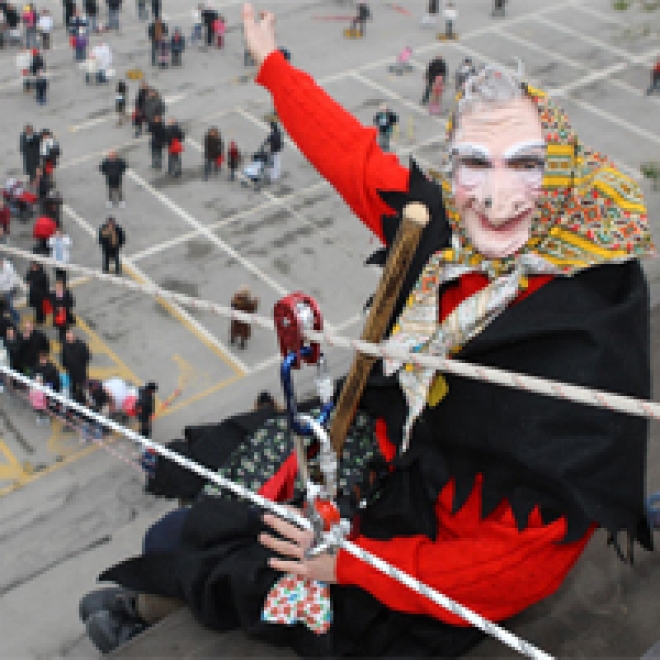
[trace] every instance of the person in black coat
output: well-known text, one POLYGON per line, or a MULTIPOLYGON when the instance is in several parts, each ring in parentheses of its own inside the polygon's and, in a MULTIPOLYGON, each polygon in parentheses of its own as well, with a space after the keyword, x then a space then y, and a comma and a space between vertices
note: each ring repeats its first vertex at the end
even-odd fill
POLYGON ((205 7, 201 13, 203 22, 205 26, 206 30, 206 43, 209 47, 213 44, 214 34, 213 24, 218 19, 219 15, 217 11, 210 7, 205 7))
POLYGON ((167 129, 163 123, 161 115, 156 115, 153 122, 149 123, 148 130, 151 134, 150 147, 152 159, 152 168, 158 170, 162 170, 162 150, 169 142, 169 137, 167 129))
POLYGON ((68 29, 71 19, 75 13, 76 9, 76 0, 63 0, 63 18, 65 29, 68 29))
POLYGON ((136 407, 138 420, 140 425, 139 429, 139 433, 146 438, 150 438, 152 429, 152 418, 155 412, 155 394, 158 388, 156 382, 148 382, 145 386, 139 389, 136 407))
POLYGON ((45 320, 44 305, 44 301, 48 299, 50 286, 48 276, 44 268, 39 262, 33 261, 30 266, 25 279, 28 286, 28 305, 34 309, 35 315, 35 323, 39 325, 43 324, 45 320))
POLYGON ((50 349, 50 344, 44 333, 40 330, 36 329, 30 321, 25 321, 19 337, 20 349, 18 355, 17 370, 29 375, 32 373, 37 364, 39 353, 44 352, 48 353, 50 349))
POLYGON ((219 130, 215 127, 211 127, 206 134, 204 138, 204 168, 203 175, 204 181, 207 181, 212 171, 216 176, 220 170, 223 154, 223 142, 219 130))
POLYGON ((72 328, 68 328, 66 332, 65 339, 62 350, 62 366, 69 376, 71 391, 71 395, 74 400, 82 405, 85 403, 85 395, 84 391, 85 385, 88 379, 88 368, 91 358, 91 353, 86 343, 76 336, 72 328))
POLYGON ((149 88, 146 82, 142 81, 134 102, 133 123, 135 130, 134 137, 139 137, 142 133, 142 126, 145 120, 145 103, 149 90, 149 88))
POLYGON ((98 240, 102 250, 103 258, 103 272, 108 274, 110 260, 113 260, 115 265, 115 272, 117 275, 121 274, 121 266, 119 256, 120 250, 125 243, 125 233, 122 227, 117 224, 114 217, 109 217, 99 230, 98 240))
POLYGON ((8 364, 11 369, 15 371, 20 371, 20 357, 22 342, 21 336, 17 333, 15 326, 10 324, 6 329, 4 339, 3 337, 4 344, 8 357, 8 364))
POLYGON ((426 104, 429 100, 433 84, 437 76, 441 76, 446 80, 447 72, 447 67, 445 61, 441 56, 438 56, 433 59, 430 62, 425 73, 425 89, 421 103, 422 105, 426 104))
POLYGON ((185 38, 179 28, 175 28, 170 44, 172 58, 171 60, 172 66, 180 66, 182 63, 182 54, 185 49, 185 38))
POLYGON ((85 12, 88 18, 89 22, 89 29, 92 34, 98 32, 97 17, 98 19, 98 4, 97 0, 84 0, 84 4, 85 12))
POLYGON ((61 382, 59 372, 51 360, 48 351, 41 351, 38 356, 37 363, 33 371, 33 379, 40 375, 42 379, 43 384, 49 387, 55 392, 61 392, 61 382))
POLYGON ((32 54, 32 58, 30 68, 30 72, 33 76, 37 76, 45 70, 45 61, 42 55, 37 49, 33 49, 32 54))
POLYGON ((100 172, 105 176, 108 189, 108 197, 107 206, 111 207, 117 198, 121 207, 125 207, 125 202, 123 198, 122 183, 123 176, 127 168, 127 164, 125 160, 117 155, 116 151, 111 150, 100 165, 100 172))
POLYGON ((65 287, 65 283, 61 280, 56 280, 54 291, 50 293, 49 299, 51 303, 52 311, 53 325, 58 329, 59 343, 64 344, 66 332, 68 326, 75 323, 75 317, 72 311, 75 304, 75 300, 69 289, 65 287))
POLYGON ((23 132, 20 137, 19 143, 20 151, 23 157, 23 164, 24 174, 29 176, 31 182, 34 179, 36 170, 40 163, 40 151, 41 135, 34 132, 32 125, 28 124, 25 127, 23 132))

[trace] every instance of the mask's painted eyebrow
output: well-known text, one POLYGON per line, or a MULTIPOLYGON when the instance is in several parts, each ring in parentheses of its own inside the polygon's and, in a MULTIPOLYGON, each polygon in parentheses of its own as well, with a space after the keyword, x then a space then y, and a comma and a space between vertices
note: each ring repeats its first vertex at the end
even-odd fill
POLYGON ((516 144, 504 151, 503 158, 506 159, 511 159, 516 157, 532 155, 539 155, 538 152, 541 151, 545 154, 546 146, 545 142, 537 141, 528 141, 516 144))
POLYGON ((490 151, 486 146, 469 143, 458 143, 453 146, 451 153, 465 157, 473 157, 482 158, 486 160, 490 160, 490 151))

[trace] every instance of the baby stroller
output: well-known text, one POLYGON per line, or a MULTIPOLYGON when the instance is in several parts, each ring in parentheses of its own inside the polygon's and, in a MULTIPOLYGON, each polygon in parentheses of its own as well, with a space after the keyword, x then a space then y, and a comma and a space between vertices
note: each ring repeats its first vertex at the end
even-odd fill
POLYGON ((264 142, 255 154, 253 154, 251 162, 243 169, 243 173, 247 180, 242 183, 247 187, 251 181, 256 191, 260 190, 262 184, 267 182, 269 167, 270 155, 264 142))
POLYGON ((170 63, 170 46, 168 42, 164 39, 162 39, 159 44, 158 48, 157 59, 157 63, 159 67, 163 68, 167 68, 170 63))
POLYGON ((32 218, 37 200, 37 196, 33 193, 25 189, 22 183, 18 179, 10 178, 6 182, 2 193, 13 214, 17 216, 20 221, 26 222, 32 218))
POLYGON ((413 68, 409 61, 412 55, 413 51, 411 47, 407 46, 397 55, 395 64, 388 67, 388 72, 397 75, 401 75, 412 72, 413 68))

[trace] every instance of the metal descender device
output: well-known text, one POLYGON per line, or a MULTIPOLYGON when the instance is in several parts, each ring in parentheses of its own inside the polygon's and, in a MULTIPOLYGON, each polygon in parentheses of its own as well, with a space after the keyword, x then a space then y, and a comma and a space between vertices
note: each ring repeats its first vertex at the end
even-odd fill
POLYGON ((311 546, 306 550, 306 557, 311 558, 323 552, 335 552, 350 530, 350 521, 342 519, 336 501, 339 458, 333 448, 326 427, 333 408, 333 394, 334 386, 318 342, 308 341, 305 333, 310 330, 321 331, 323 324, 321 313, 314 299, 297 291, 285 297, 276 303, 274 310, 275 326, 283 359, 280 374, 286 405, 288 422, 294 441, 299 473, 305 489, 306 505, 305 511, 314 535, 311 546), (322 407, 320 415, 316 419, 306 414, 299 413, 293 383, 292 370, 300 369, 303 362, 317 367, 316 384, 322 407), (305 437, 315 437, 319 443, 318 464, 322 479, 322 483, 316 483, 311 476, 305 441, 305 437))

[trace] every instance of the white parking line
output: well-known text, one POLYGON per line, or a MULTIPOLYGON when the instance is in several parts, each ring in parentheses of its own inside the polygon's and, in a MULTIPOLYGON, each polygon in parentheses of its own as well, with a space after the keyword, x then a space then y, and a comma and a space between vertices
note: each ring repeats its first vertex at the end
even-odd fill
POLYGON ((633 64, 638 64, 645 61, 643 57, 637 56, 625 50, 616 47, 602 40, 590 36, 540 15, 534 15, 533 20, 541 23, 550 27, 554 30, 562 32, 571 36, 575 37, 578 42, 586 42, 617 56, 633 64))
POLYGON ((630 66, 625 62, 621 62, 604 69, 593 71, 586 75, 572 82, 560 87, 547 90, 549 95, 556 97, 564 96, 574 90, 580 88, 598 81, 610 78, 611 76, 624 70, 630 66))
MULTIPOLYGON (((202 235, 196 230, 180 235, 162 243, 156 244, 142 251, 131 256, 132 261, 135 262, 162 252, 202 235)), ((210 230, 215 231, 220 228, 265 210, 275 205, 272 201, 266 201, 258 205, 242 211, 208 225, 210 230)), ((321 187, 329 186, 329 184, 324 180, 297 192, 282 198, 287 200, 306 195, 321 187)), ((192 141, 188 138, 188 142, 192 144, 192 141)))
MULTIPOLYGON (((553 51, 543 47, 535 42, 532 42, 517 35, 500 28, 497 32, 502 37, 515 42, 531 50, 533 50, 579 70, 590 71, 589 67, 582 63, 566 56, 557 51, 553 51)), ((642 95, 643 91, 621 80, 614 78, 610 78, 607 82, 629 93, 637 95, 642 95)), ((642 57, 649 57, 656 53, 656 48, 642 55, 642 57)), ((653 97, 649 97, 648 100, 654 103, 660 103, 660 99, 653 97)), ((624 63, 622 70, 630 65, 624 63)), ((561 91, 562 87, 557 89, 561 91)), ((575 85, 577 82, 570 85, 575 85)))
MULTIPOLYGON (((114 118, 114 113, 110 111, 108 114, 74 125, 68 127, 69 131, 74 133, 91 128, 99 124, 104 123, 114 118)), ((162 97, 167 107, 168 107, 185 99, 188 95, 184 93, 180 94, 162 97)))
MULTIPOLYGON (((234 356, 228 348, 184 309, 174 302, 167 302, 184 320, 210 343, 218 349, 226 360, 231 362, 246 375, 250 373, 250 369, 238 358, 234 356)), ((96 240, 97 232, 90 223, 78 214, 68 205, 63 205, 64 212, 71 218, 86 232, 96 240)), ((154 282, 129 259, 131 258, 123 257, 123 261, 128 269, 132 270, 136 277, 142 280, 142 283, 151 286, 156 286, 154 282)))
POLYGON ((178 216, 210 241, 222 251, 234 259, 259 279, 279 294, 283 296, 287 294, 288 290, 282 286, 235 250, 190 214, 179 206, 172 200, 156 189, 132 169, 128 169, 126 175, 152 195, 178 216))

